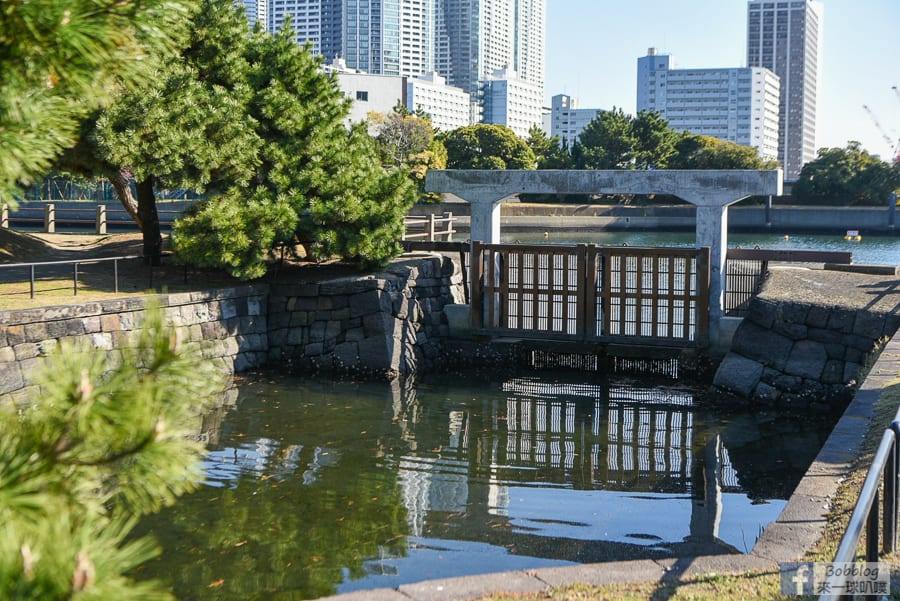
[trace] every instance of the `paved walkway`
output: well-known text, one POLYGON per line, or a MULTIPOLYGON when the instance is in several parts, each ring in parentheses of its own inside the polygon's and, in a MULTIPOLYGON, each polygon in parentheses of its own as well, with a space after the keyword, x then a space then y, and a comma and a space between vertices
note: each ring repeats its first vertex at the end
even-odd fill
MULTIPOLYGON (((706 556, 604 563, 497 573, 421 582, 399 586, 395 589, 375 589, 328 597, 328 601, 457 601, 477 599, 488 594, 501 592, 518 593, 538 592, 550 588, 582 583, 594 585, 647 582, 664 583, 689 579, 700 574, 734 574, 750 571, 777 571, 780 562, 800 561, 823 535, 830 502, 859 452, 876 404, 883 390, 898 383, 900 375, 900 338, 889 342, 797 488, 777 521, 767 527, 750 554, 706 556)), ((896 302, 896 296, 884 302, 896 302)))

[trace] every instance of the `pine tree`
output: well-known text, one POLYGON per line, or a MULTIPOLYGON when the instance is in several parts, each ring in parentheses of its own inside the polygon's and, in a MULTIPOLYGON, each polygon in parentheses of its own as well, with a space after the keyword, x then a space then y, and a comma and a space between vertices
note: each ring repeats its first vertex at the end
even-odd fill
POLYGON ((188 439, 197 425, 190 420, 220 391, 222 382, 198 354, 183 353, 174 330, 163 325, 161 310, 149 310, 133 347, 124 349, 122 359, 112 371, 103 351, 67 343, 61 344, 35 379, 39 390, 22 407, 0 404, 0 593, 0 598, 11 600, 161 600, 172 598, 153 582, 134 582, 124 574, 158 553, 153 541, 145 538, 125 541, 138 517, 168 505, 198 482, 201 445, 188 439))
POLYGON ((262 145, 258 154, 260 161, 251 188, 237 186, 206 203, 176 225, 173 236, 175 250, 184 261, 200 265, 222 267, 242 278, 258 277, 265 272, 265 261, 273 249, 301 243, 312 257, 343 257, 364 268, 379 265, 398 253, 403 217, 416 196, 412 185, 403 172, 382 167, 375 144, 360 124, 349 129, 343 124, 350 108, 334 77, 321 72, 320 63, 309 50, 296 44, 292 31, 286 27, 274 36, 258 30, 249 39, 247 61, 252 67, 248 75, 251 97, 248 107, 262 145))
POLYGON ((161 60, 165 60, 183 31, 191 0, 55 0, 51 2, 28 2, 20 0, 6 0, 0 11, 0 202, 13 202, 18 186, 25 185, 48 169, 61 151, 76 141, 80 122, 92 111, 109 103, 121 85, 129 86, 148 77, 161 60))

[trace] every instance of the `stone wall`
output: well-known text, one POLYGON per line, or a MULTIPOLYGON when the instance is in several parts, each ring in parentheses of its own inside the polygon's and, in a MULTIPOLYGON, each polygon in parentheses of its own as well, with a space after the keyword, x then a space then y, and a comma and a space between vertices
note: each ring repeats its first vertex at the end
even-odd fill
MULTIPOLYGON (((42 363, 49 350, 65 339, 84 339, 97 348, 105 349, 113 362, 121 357, 121 349, 130 343, 133 331, 141 324, 146 305, 145 298, 129 298, 41 308, 0 312, 0 395, 17 400, 29 394, 30 385, 27 374, 42 363)), ((267 355, 267 286, 245 286, 237 288, 156 296, 172 324, 181 327, 184 342, 199 345, 204 357, 219 364, 223 372, 234 373, 263 364, 267 355)))
POLYGON ((348 372, 391 377, 431 366, 438 357, 449 329, 443 306, 463 302, 462 276, 459 263, 451 257, 425 254, 393 262, 384 272, 367 276, 271 285, 268 310, 269 320, 269 365, 280 364, 295 372, 348 372))
POLYGON ((841 408, 850 400, 865 369, 900 325, 900 318, 891 282, 865 275, 811 270, 774 272, 760 295, 752 299, 748 314, 735 333, 730 351, 719 366, 713 383, 715 395, 789 409, 806 407, 841 408))

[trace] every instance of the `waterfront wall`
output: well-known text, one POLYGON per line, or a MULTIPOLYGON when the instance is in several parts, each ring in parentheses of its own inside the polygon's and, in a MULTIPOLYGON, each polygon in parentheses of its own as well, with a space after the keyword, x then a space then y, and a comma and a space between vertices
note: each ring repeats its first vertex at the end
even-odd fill
POLYGON ((463 302, 462 274, 459 263, 451 257, 431 256, 393 262, 384 272, 360 277, 350 277, 318 282, 272 284, 268 307, 269 321, 269 362, 273 365, 283 365, 290 371, 306 373, 312 372, 357 373, 390 377, 433 366, 449 333, 444 306, 463 302))
POLYGON ((842 408, 852 397, 857 385, 884 345, 900 329, 900 319, 891 282, 877 276, 820 270, 777 270, 772 273, 760 294, 751 300, 749 312, 734 334, 731 349, 719 366, 713 382, 713 398, 730 399, 786 409, 821 408, 842 408))
MULTIPOLYGON (((59 306, 0 312, 0 396, 18 401, 32 393, 29 373, 43 363, 48 353, 62 341, 78 339, 105 351, 113 364, 122 358, 122 349, 131 343, 133 331, 141 325, 147 302, 141 298, 129 298, 59 306)), ((267 286, 250 285, 231 289, 162 295, 156 297, 166 316, 173 324, 180 327, 184 343, 198 346, 205 358, 216 363, 224 373, 231 374, 261 365, 267 357, 267 286)))
MULTIPOLYGON (((589 228, 603 230, 693 230, 696 222, 696 209, 690 205, 627 206, 623 205, 557 204, 505 202, 501 208, 502 230, 513 231, 532 229, 568 229, 589 228)), ((891 226, 889 207, 809 207, 785 204, 777 199, 768 215, 764 205, 740 205, 728 207, 728 225, 730 231, 771 231, 782 233, 818 232, 825 233, 843 233, 850 229, 859 230, 863 233, 891 233, 897 230, 891 226)), ((449 211, 461 219, 456 226, 461 233, 467 233, 470 205, 464 202, 449 202, 432 205, 416 205, 410 212, 416 215, 440 214, 449 211)))

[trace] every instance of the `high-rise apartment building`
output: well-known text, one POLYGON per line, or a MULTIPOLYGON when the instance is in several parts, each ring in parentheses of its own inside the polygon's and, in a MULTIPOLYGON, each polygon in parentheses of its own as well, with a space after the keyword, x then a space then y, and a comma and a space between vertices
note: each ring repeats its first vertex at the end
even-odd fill
MULTIPOLYGON (((436 70, 447 78, 449 84, 458 87, 471 94, 477 106, 482 102, 482 82, 490 80, 495 70, 508 68, 516 72, 521 80, 538 86, 543 90, 544 78, 546 7, 545 0, 439 0, 437 19, 436 70)), ((479 120, 477 114, 473 114, 473 121, 479 120)))
POLYGON ((434 69, 435 19, 435 0, 344 0, 344 22, 343 55, 349 67, 375 74, 410 76, 424 75, 434 69))
POLYGON ((420 110, 429 115, 433 127, 442 131, 448 131, 469 125, 470 98, 468 94, 459 88, 447 85, 445 79, 434 71, 423 76, 407 78, 406 106, 412 113, 420 110))
POLYGON ((768 68, 779 76, 781 85, 778 159, 781 163, 786 179, 797 179, 804 163, 814 159, 816 155, 816 121, 817 87, 823 12, 822 3, 812 0, 773 1, 769 0, 748 0, 747 66, 768 68))
POLYGON ((768 69, 758 67, 729 68, 676 69, 669 54, 657 54, 654 48, 649 48, 648 55, 638 59, 636 111, 655 111, 665 118, 673 129, 711 136, 743 145, 756 147, 763 159, 775 160, 778 154, 779 108, 779 77, 768 69))
POLYGON ((527 137, 532 126, 540 127, 542 119, 542 89, 537 85, 523 80, 516 72, 509 69, 498 69, 484 82, 483 99, 483 123, 505 125, 522 137, 527 137))

